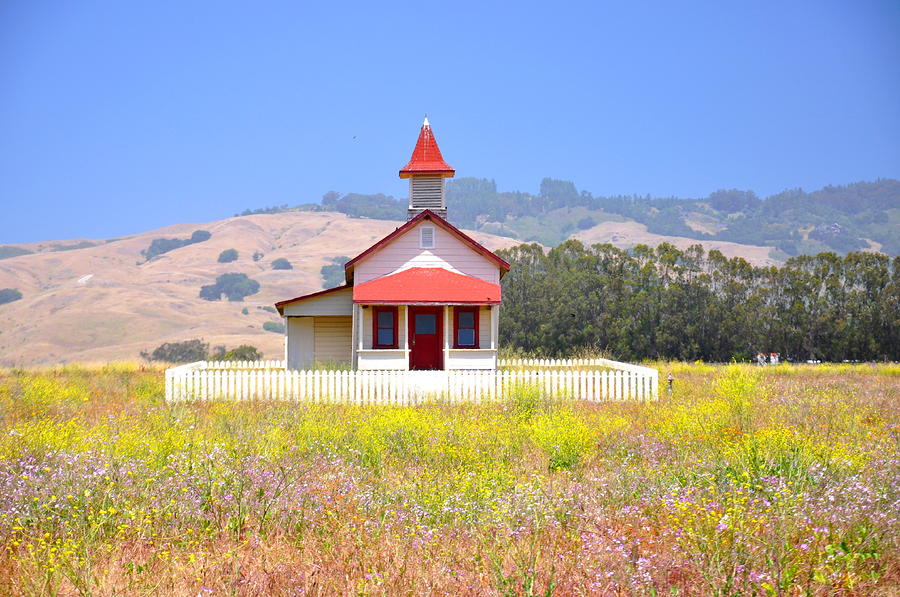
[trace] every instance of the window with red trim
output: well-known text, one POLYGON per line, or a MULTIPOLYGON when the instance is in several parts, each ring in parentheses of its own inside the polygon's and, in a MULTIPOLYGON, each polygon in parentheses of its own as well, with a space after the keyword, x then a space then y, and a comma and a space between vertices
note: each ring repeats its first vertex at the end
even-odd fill
POLYGON ((454 348, 479 348, 479 307, 456 307, 454 310, 454 348))
POLYGON ((373 348, 398 348, 398 313, 396 307, 373 307, 373 348))

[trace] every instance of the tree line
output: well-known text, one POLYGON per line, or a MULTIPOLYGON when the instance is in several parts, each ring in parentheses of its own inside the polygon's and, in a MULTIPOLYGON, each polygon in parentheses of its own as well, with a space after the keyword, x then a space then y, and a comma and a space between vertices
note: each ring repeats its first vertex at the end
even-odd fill
POLYGON ((606 243, 588 247, 572 239, 545 253, 539 244, 522 245, 497 253, 513 265, 503 281, 504 302, 501 312, 501 339, 504 346, 549 356, 564 356, 584 348, 609 351, 614 357, 631 360, 659 358, 714 361, 747 360, 759 352, 777 352, 790 360, 900 360, 900 258, 865 252, 852 252, 843 257, 831 252, 793 257, 781 267, 754 267, 742 258, 727 258, 715 249, 706 254, 699 244, 682 251, 666 243, 654 248, 643 245, 625 251, 606 243))
POLYGON ((176 363, 185 363, 205 360, 222 361, 241 361, 246 360, 253 361, 262 359, 262 355, 256 347, 249 345, 240 345, 228 351, 224 345, 214 347, 211 351, 209 344, 199 339, 193 339, 179 342, 165 343, 157 347, 152 351, 140 351, 141 357, 149 361, 154 361, 176 363))
POLYGON ((212 237, 211 233, 205 230, 197 230, 192 233, 191 237, 186 239, 168 238, 158 238, 153 240, 147 249, 145 249, 141 252, 147 262, 158 256, 173 250, 189 245, 207 241, 212 237))
MULTIPOLYGON (((900 236, 897 232, 900 219, 900 181, 888 179, 826 187, 812 192, 790 189, 762 200, 752 190, 720 189, 703 198, 658 197, 631 195, 601 196, 577 189, 572 181, 543 178, 537 194, 517 191, 500 192, 493 180, 462 177, 448 180, 446 188, 450 220, 458 227, 483 230, 554 246, 578 230, 593 226, 598 220, 584 212, 592 212, 597 216, 630 219, 646 225, 650 232, 704 240, 711 239, 776 247, 785 257, 828 251, 842 253, 869 248, 869 240, 876 241, 886 255, 900 254, 900 236), (702 219, 705 231, 696 226, 702 219)), ((353 217, 399 220, 406 219, 407 200, 381 194, 341 193, 329 190, 322 198, 321 203, 276 206, 244 211, 241 215, 289 211, 337 211, 353 217)))
MULTIPOLYGON (((469 228, 489 223, 508 224, 510 219, 552 215, 551 222, 578 216, 571 209, 579 207, 616 215, 642 223, 653 233, 687 237, 700 240, 713 239, 749 244, 774 246, 787 256, 832 251, 843 254, 869 247, 868 238, 877 241, 885 254, 900 254, 900 236, 897 232, 898 217, 895 212, 900 208, 900 181, 888 179, 827 187, 810 193, 797 189, 788 190, 763 200, 751 191, 732 189, 718 190, 703 198, 655 197, 648 196, 596 196, 585 190, 579 191, 571 181, 543 178, 538 195, 519 192, 498 192, 494 180, 459 178, 447 182, 447 200, 451 217, 458 226, 469 228), (705 233, 689 223, 699 217, 715 225, 705 233)), ((580 227, 574 219, 570 222, 569 233, 580 227)))

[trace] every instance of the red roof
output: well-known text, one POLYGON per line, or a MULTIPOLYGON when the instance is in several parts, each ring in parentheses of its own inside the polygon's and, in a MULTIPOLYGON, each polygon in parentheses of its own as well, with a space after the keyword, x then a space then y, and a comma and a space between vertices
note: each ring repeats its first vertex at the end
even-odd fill
POLYGON ((456 171, 444 161, 427 119, 426 117, 409 163, 399 172, 400 178, 407 178, 414 174, 439 174, 445 177, 453 177, 456 171))
POLYGON ((501 303, 501 286, 477 278, 457 273, 441 268, 413 268, 353 286, 353 302, 359 304, 473 304, 480 305, 501 303))
POLYGON ((501 269, 501 276, 510 270, 510 264, 502 259, 451 224, 430 210, 425 210, 349 261, 344 266, 348 281, 350 273, 358 262, 383 247, 395 238, 409 230, 423 220, 428 220, 459 238, 477 252, 495 263, 501 269))

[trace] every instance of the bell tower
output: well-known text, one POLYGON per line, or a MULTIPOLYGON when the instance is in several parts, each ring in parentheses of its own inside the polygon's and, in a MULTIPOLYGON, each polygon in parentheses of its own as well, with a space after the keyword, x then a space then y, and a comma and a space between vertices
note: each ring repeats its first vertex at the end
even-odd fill
POLYGON ((454 177, 455 171, 444 161, 426 115, 417 142, 409 162, 399 173, 399 177, 409 179, 409 194, 408 221, 426 209, 433 211, 445 220, 447 215, 444 179, 454 177))

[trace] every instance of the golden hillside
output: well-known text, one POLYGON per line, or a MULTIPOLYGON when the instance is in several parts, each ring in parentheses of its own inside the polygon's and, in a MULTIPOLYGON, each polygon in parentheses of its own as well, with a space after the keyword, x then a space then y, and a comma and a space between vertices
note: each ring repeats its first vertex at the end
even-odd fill
MULTIPOLYGON (((253 344, 269 358, 282 358, 283 336, 261 329, 265 321, 280 321, 280 316, 258 308, 322 288, 320 268, 337 256, 354 256, 393 230, 402 222, 349 218, 343 214, 320 212, 288 212, 279 214, 246 216, 206 223, 176 225, 76 250, 48 252, 51 242, 20 245, 37 253, 0 260, 0 288, 18 288, 24 298, 0 307, 0 366, 9 366, 137 359, 141 350, 151 350, 162 343, 202 337, 210 346, 253 344), (198 296, 201 285, 212 284, 217 276, 227 272, 242 272, 261 283, 260 292, 240 302, 202 300, 198 296), (197 229, 210 231, 212 239, 170 251, 146 263, 141 253, 155 238, 187 238, 197 229), (238 261, 223 264, 216 262, 221 251, 232 248, 239 252, 238 261), (271 262, 283 256, 293 264, 293 270, 271 270, 271 262), (254 262, 254 252, 263 256, 254 262)), ((512 239, 474 232, 469 234, 494 251, 519 243, 512 239)), ((80 241, 65 241, 56 244, 71 245, 80 241)))

